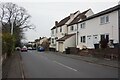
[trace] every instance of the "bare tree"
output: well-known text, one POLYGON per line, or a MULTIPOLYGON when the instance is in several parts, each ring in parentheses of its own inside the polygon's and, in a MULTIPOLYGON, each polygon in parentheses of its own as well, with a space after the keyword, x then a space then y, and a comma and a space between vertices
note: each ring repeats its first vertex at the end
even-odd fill
POLYGON ((32 29, 35 27, 31 24, 29 24, 30 20, 29 21, 30 17, 31 17, 23 7, 19 7, 18 5, 11 3, 1 3, 0 6, 1 12, 0 16, 0 20, 2 24, 3 27, 7 25, 11 26, 13 23, 14 28, 19 27, 19 29, 24 29, 27 28, 32 29))
POLYGON ((2 28, 3 32, 6 31, 4 32, 9 32, 10 34, 12 26, 13 28, 13 33, 17 40, 17 42, 20 42, 21 38, 22 40, 23 35, 23 31, 27 29, 33 29, 36 27, 34 25, 30 24, 30 20, 31 16, 27 13, 26 9, 22 8, 24 7, 19 7, 19 6, 13 3, 9 2, 5 3, 0 3, 0 21, 2 24, 2 28))

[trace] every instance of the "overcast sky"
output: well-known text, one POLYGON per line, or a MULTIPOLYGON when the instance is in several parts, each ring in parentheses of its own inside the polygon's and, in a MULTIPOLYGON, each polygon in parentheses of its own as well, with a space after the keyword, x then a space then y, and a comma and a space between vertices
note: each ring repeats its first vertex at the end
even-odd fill
POLYGON ((24 7, 32 17, 31 18, 31 23, 35 25, 36 27, 36 29, 34 30, 29 30, 25 32, 25 36, 27 41, 33 41, 38 38, 40 37, 47 36, 45 37, 50 37, 50 30, 54 25, 55 21, 59 21, 67 16, 69 16, 70 13, 73 13, 77 11, 77 10, 81 10, 79 11, 82 12, 90 8, 92 9, 94 13, 97 13, 104 10, 114 6, 118 4, 119 0, 0 0, 3 2, 11 2, 15 3, 20 6, 24 7))

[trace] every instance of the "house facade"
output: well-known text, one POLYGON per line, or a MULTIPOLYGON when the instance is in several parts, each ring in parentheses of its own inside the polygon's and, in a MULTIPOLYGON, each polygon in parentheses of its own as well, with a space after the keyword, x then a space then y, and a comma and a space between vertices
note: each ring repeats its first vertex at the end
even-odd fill
POLYGON ((61 41, 58 40, 59 39, 65 36, 65 35, 68 34, 68 29, 67 29, 67 25, 70 24, 74 19, 80 13, 80 11, 76 11, 75 13, 71 13, 69 16, 63 19, 60 22, 55 21, 55 26, 51 29, 51 44, 50 45, 51 48, 55 48, 58 52, 60 49, 59 45, 61 45, 61 41), (58 41, 57 41, 58 40, 58 41))
MULTIPOLYGON (((54 26, 51 30, 51 46, 49 47, 52 47, 56 49, 56 50, 61 52, 65 51, 65 48, 70 47, 76 47, 76 33, 75 35, 76 31, 76 28, 74 32, 74 30, 70 31, 72 30, 70 30, 68 25, 71 24, 72 24, 78 21, 87 17, 91 15, 93 15, 93 13, 91 9, 89 9, 81 13, 79 12, 81 11, 78 11, 74 13, 70 14, 71 15, 67 17, 62 20, 58 23, 59 22, 55 22, 55 28, 54 26)), ((75 28, 73 27, 78 28, 75 26, 72 27, 75 28)))
POLYGON ((113 44, 114 43, 116 44, 120 42, 120 20, 119 22, 120 16, 120 5, 116 5, 118 6, 113 7, 98 13, 91 16, 77 23, 78 27, 79 27, 78 34, 79 38, 78 36, 78 43, 77 47, 81 49, 85 46, 88 48, 92 49, 96 48, 94 46, 94 44, 99 44, 100 41, 104 39, 105 39, 109 42, 111 40, 113 40, 113 44))
POLYGON ((57 51, 64 52, 66 47, 76 47, 80 49, 83 49, 85 47, 91 49, 95 49, 94 44, 99 44, 100 41, 104 39, 106 39, 108 43, 111 39, 112 40, 114 41, 112 42, 116 44, 120 42, 120 5, 117 5, 113 7, 106 10, 100 12, 96 14, 93 13, 91 9, 89 9, 81 13, 77 11, 77 12, 74 13, 74 15, 72 14, 64 19, 59 22, 55 22, 55 26, 51 29, 51 47, 55 48, 57 51), (64 21, 65 21, 64 24, 61 25, 61 22, 64 21))

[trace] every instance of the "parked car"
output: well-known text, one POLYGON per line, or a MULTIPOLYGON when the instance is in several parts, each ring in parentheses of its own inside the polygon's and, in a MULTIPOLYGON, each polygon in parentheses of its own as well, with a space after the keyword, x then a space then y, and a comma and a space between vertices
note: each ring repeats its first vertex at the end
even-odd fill
POLYGON ((21 52, 27 52, 27 47, 25 46, 23 46, 21 50, 21 52))
POLYGON ((22 49, 20 47, 16 47, 15 49, 16 51, 20 51, 22 49))
POLYGON ((32 50, 32 47, 28 47, 28 50, 32 50))
POLYGON ((34 48, 33 46, 32 50, 36 50, 35 46, 34 48))
POLYGON ((46 50, 42 47, 38 47, 38 51, 41 51, 39 52, 44 51, 46 50))

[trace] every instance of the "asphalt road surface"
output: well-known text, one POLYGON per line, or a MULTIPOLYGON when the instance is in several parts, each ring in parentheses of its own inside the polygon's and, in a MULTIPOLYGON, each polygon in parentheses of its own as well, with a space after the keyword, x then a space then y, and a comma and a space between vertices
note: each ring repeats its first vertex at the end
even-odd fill
POLYGON ((39 52, 32 50, 34 51, 22 52, 21 53, 23 63, 23 67, 25 76, 25 78, 118 78, 118 69, 116 68, 114 68, 106 66, 99 65, 91 63, 86 62, 81 60, 74 59, 67 57, 66 57, 59 55, 54 54, 47 52, 39 52))

